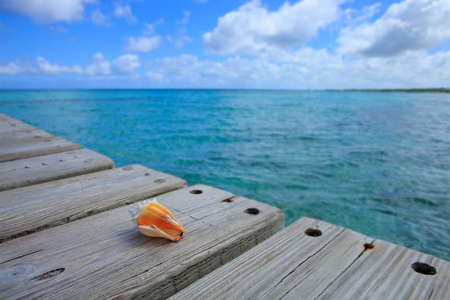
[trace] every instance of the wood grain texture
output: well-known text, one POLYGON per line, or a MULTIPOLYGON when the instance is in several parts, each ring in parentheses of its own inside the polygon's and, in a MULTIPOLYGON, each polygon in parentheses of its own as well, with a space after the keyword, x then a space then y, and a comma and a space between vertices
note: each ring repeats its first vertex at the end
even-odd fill
POLYGON ((4 134, 23 131, 28 131, 37 130, 37 128, 30 125, 24 123, 18 120, 12 118, 4 114, 0 114, 0 134, 4 134))
POLYGON ((14 299, 25 298, 60 299, 107 299, 114 298, 127 299, 132 298, 163 299, 168 297, 259 243, 283 227, 284 215, 279 209, 223 191, 208 186, 198 185, 157 196, 158 201, 170 210, 176 219, 182 223, 187 232, 177 243, 162 239, 146 237, 133 227, 128 210, 130 206, 118 208, 93 216, 0 244, 0 298, 14 299), (249 208, 259 208, 259 214, 244 213, 249 208))
POLYGON ((450 262, 382 241, 377 241, 350 230, 308 218, 303 218, 236 259, 208 275, 175 295, 172 299, 379 299, 450 299, 450 262), (425 275, 417 273, 410 266, 416 262, 428 263, 437 269, 437 275, 425 275), (316 237, 308 236, 304 233, 307 228, 319 229, 323 235, 316 237), (366 245, 375 245, 370 249, 366 245))
POLYGON ((32 158, 17 160, 9 162, 0 163, 0 191, 12 189, 46 182, 105 170, 114 168, 114 163, 110 158, 95 152, 85 149, 41 156, 32 158))
POLYGON ((34 130, 29 130, 13 132, 6 133, 0 134, 0 147, 9 144, 22 143, 28 141, 39 141, 51 139, 55 138, 56 137, 42 130, 36 130, 38 129, 34 130))
POLYGON ((4 162, 33 157, 44 155, 57 153, 67 151, 80 149, 79 145, 60 138, 53 138, 51 139, 45 139, 34 141, 26 141, 18 143, 9 143, 4 145, 0 145, 0 162, 4 162))
POLYGON ((36 185, 0 192, 0 241, 4 241, 9 239, 66 223, 91 215, 181 188, 187 185, 182 179, 137 165, 126 167, 104 171, 53 181, 36 185))

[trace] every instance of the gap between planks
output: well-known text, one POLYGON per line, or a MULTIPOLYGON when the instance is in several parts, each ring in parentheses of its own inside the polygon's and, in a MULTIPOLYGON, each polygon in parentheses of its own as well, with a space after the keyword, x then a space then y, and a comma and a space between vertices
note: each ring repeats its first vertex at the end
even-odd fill
POLYGON ((450 299, 450 263, 438 258, 380 240, 375 240, 350 230, 323 222, 307 218, 302 218, 246 253, 178 293, 172 299, 379 299, 450 299), (414 271, 411 265, 418 262, 429 264, 438 270, 436 275, 425 275, 414 271))
POLYGON ((21 298, 57 298, 61 299, 84 298, 165 299, 251 248, 284 227, 284 215, 279 209, 208 186, 198 185, 171 192, 158 196, 158 201, 169 209, 177 220, 181 222, 187 231, 180 241, 174 242, 163 239, 146 237, 133 227, 127 206, 108 211, 103 213, 0 244, 0 298, 16 299, 21 298), (248 209, 258 210, 258 214, 248 213, 248 209))
POLYGON ((109 170, 58 180, 31 186, 0 192, 0 242, 66 223, 117 207, 132 203, 187 186, 185 180, 138 165, 133 165, 120 168, 109 170))
POLYGON ((12 189, 46 182, 105 170, 114 168, 114 164, 112 160, 105 156, 87 149, 81 149, 72 151, 59 153, 12 161, 8 162, 0 163, 0 191, 12 189))

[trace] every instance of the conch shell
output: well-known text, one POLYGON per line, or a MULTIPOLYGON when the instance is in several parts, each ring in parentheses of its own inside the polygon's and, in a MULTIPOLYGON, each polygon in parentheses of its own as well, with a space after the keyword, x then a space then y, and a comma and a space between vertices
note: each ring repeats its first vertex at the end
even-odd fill
POLYGON ((183 234, 186 233, 184 228, 165 207, 158 203, 156 199, 148 200, 138 203, 138 206, 128 210, 140 231, 145 235, 151 237, 160 237, 175 241, 179 240, 183 234))

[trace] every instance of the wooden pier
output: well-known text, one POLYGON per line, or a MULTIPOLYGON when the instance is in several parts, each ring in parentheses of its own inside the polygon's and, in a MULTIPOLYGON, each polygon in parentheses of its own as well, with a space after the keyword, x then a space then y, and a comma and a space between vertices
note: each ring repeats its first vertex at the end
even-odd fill
POLYGON ((0 113, 0 299, 94 299, 119 298, 174 299, 358 299, 450 299, 450 265, 447 261, 382 241, 377 241, 350 230, 304 217, 284 230, 284 215, 279 209, 206 185, 187 186, 185 180, 138 165, 114 168, 113 160, 0 113), (156 197, 184 226, 187 233, 177 242, 144 236, 133 227, 128 210, 134 203, 156 197))

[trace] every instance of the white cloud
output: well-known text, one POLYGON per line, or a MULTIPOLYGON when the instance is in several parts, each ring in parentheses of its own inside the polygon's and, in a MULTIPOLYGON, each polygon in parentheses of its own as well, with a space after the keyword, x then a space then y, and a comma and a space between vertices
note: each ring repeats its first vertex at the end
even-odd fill
POLYGON ((363 7, 362 10, 355 9, 351 8, 346 9, 343 13, 343 17, 345 22, 349 25, 354 25, 362 23, 367 21, 379 12, 381 5, 379 2, 372 5, 363 7))
POLYGON ((129 5, 124 5, 116 4, 114 11, 114 15, 119 18, 123 18, 129 23, 135 23, 137 22, 137 18, 133 15, 131 9, 129 5))
POLYGON ((183 18, 180 20, 176 22, 177 28, 177 29, 174 36, 170 35, 171 34, 166 35, 166 39, 177 48, 182 48, 184 47, 186 43, 191 42, 194 40, 188 36, 187 33, 187 26, 190 20, 191 13, 188 11, 184 11, 183 14, 183 18))
POLYGON ((145 23, 144 26, 145 28, 143 34, 147 35, 151 35, 155 33, 155 28, 160 25, 165 21, 161 18, 156 21, 157 22, 151 23, 145 23))
POLYGON ((91 18, 94 23, 98 25, 109 26, 112 24, 108 21, 109 18, 100 11, 101 10, 97 8, 97 9, 91 11, 91 18))
POLYGON ((85 68, 85 73, 88 75, 92 76, 105 75, 109 75, 112 73, 111 68, 111 62, 107 60, 105 60, 103 55, 100 51, 93 56, 93 59, 94 63, 89 65, 85 68))
POLYGON ((159 59, 151 62, 149 71, 146 75, 150 83, 155 86, 164 87, 256 88, 316 89, 333 88, 337 89, 350 88, 378 88, 447 87, 450 76, 450 51, 433 54, 416 53, 388 58, 371 58, 350 60, 324 50, 315 50, 307 47, 294 51, 283 51, 274 56, 259 58, 229 57, 220 61, 202 60, 192 55, 184 55, 159 59))
POLYGON ((82 20, 84 12, 84 7, 86 4, 95 2, 95 0, 63 0, 65 1, 57 0, 2 0, 0 3, 0 9, 17 13, 27 16, 36 22, 44 23, 63 22, 70 22, 82 20))
POLYGON ((297 45, 306 43, 312 37, 316 34, 319 29, 338 19, 340 15, 339 4, 343 1, 337 0, 304 0, 291 5, 289 2, 285 2, 277 11, 270 12, 263 6, 259 0, 253 0, 240 7, 237 11, 233 11, 219 18, 217 27, 211 32, 206 33, 203 37, 205 45, 212 53, 225 54, 245 54, 256 55, 263 54, 275 49, 289 49, 297 45))
POLYGON ((20 62, 18 63, 14 63, 12 62, 6 65, 0 63, 0 74, 14 75, 16 74, 25 73, 26 71, 26 69, 25 68, 20 66, 20 62))
POLYGON ((20 61, 12 62, 6 65, 0 64, 0 74, 6 74, 10 75, 26 73, 31 74, 56 75, 55 74, 82 74, 82 68, 78 65, 74 65, 70 67, 66 66, 61 66, 57 64, 51 63, 42 57, 37 57, 35 61, 30 62, 20 61))
POLYGON ((159 36, 155 36, 151 37, 140 36, 142 37, 129 37, 127 40, 127 44, 125 48, 126 51, 131 52, 148 52, 157 49, 160 45, 163 39, 159 36))
POLYGON ((141 66, 141 64, 137 55, 131 54, 127 54, 122 56, 121 56, 114 60, 113 64, 116 68, 117 72, 121 74, 133 74, 135 69, 141 66))
POLYGON ((42 57, 38 57, 35 63, 38 73, 49 74, 75 73, 78 74, 82 73, 82 69, 79 65, 75 65, 71 67, 64 66, 60 66, 56 64, 53 64, 49 62, 42 57))
POLYGON ((193 41, 190 37, 185 35, 183 36, 178 36, 174 38, 170 35, 168 35, 167 34, 166 39, 177 48, 183 48, 187 42, 191 42, 193 41))
POLYGON ((187 25, 189 22, 191 13, 189 12, 191 11, 185 11, 183 12, 184 18, 177 22, 182 25, 187 25))
POLYGON ((370 24, 367 23, 353 27, 344 28, 340 33, 338 41, 340 43, 339 52, 348 55, 355 55, 363 57, 386 57, 398 55, 411 51, 425 51, 430 49, 444 41, 450 37, 450 1, 446 0, 405 0, 403 2, 392 4, 381 18, 370 24))

